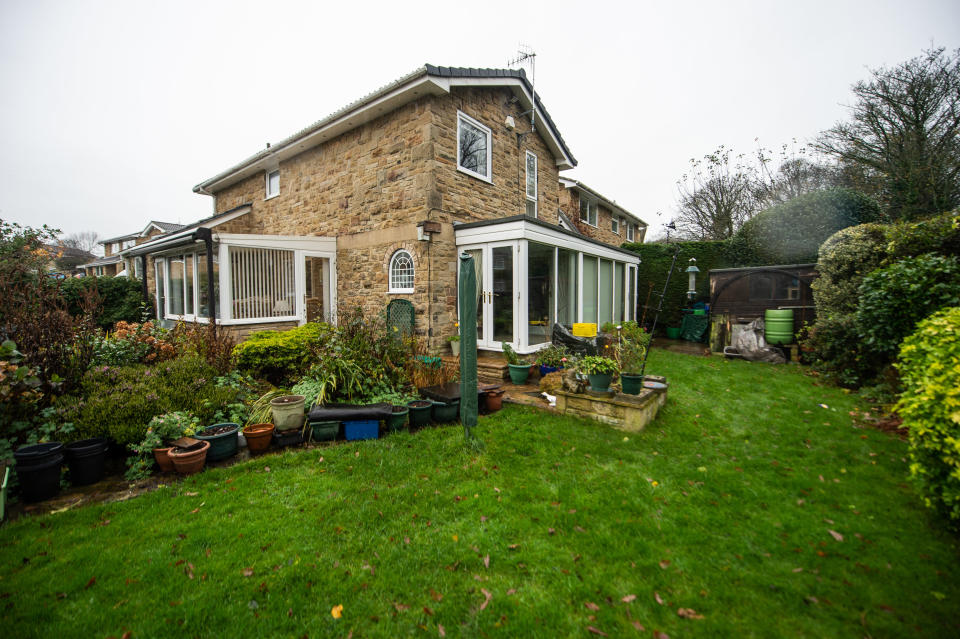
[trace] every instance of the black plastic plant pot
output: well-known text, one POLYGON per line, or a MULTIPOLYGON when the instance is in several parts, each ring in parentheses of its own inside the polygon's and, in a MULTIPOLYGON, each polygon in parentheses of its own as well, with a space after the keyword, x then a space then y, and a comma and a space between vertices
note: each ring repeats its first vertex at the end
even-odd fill
POLYGON ((58 442, 52 442, 23 447, 15 451, 16 469, 21 491, 21 496, 25 502, 36 502, 48 499, 56 495, 60 489, 60 476, 62 464, 64 459, 63 444, 58 442))
POLYGON ((108 446, 106 438, 91 438, 69 443, 65 446, 67 463, 69 468, 71 481, 76 487, 95 483, 103 479, 108 446))
POLYGON ((409 413, 409 408, 406 406, 395 406, 392 407, 392 414, 387 420, 387 426, 391 432, 397 432, 402 430, 407 421, 409 413))
POLYGON ((239 424, 233 423, 218 423, 206 428, 193 436, 197 439, 210 442, 210 447, 207 454, 207 461, 219 461, 232 457, 237 453, 239 440, 238 436, 239 424))
POLYGON ((440 423, 446 423, 456 421, 459 415, 459 398, 450 402, 442 402, 434 401, 432 409, 432 417, 435 422, 440 423))
POLYGON ((432 401, 426 400, 416 400, 408 404, 409 414, 409 422, 411 427, 418 427, 427 425, 430 423, 432 408, 432 401))
POLYGON ((298 428, 285 431, 274 431, 273 436, 274 443, 279 447, 283 447, 302 444, 303 439, 301 429, 298 428))

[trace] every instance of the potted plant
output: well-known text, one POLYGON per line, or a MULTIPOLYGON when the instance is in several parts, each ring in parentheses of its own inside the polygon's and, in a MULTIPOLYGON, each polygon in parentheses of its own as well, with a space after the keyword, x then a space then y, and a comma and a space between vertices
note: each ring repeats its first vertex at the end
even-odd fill
POLYGON ((430 421, 432 408, 432 401, 428 400, 418 399, 408 403, 410 428, 428 425, 430 421))
POLYGON ((230 422, 222 422, 207 427, 193 436, 197 439, 210 442, 211 446, 206 458, 211 461, 217 461, 229 458, 236 454, 238 450, 238 432, 240 428, 239 424, 230 422))
POLYGON ((620 376, 623 394, 638 395, 643 387, 643 378, 640 372, 643 366, 643 362, 646 352, 646 346, 636 341, 624 339, 618 349, 621 371, 620 376))
POLYGON ((509 343, 503 343, 503 352, 508 364, 509 373, 512 383, 519 385, 525 384, 529 375, 530 365, 529 361, 525 358, 521 357, 517 354, 509 343))
POLYGON ((196 431, 198 424, 198 420, 187 412, 177 411, 153 417, 148 425, 144 439, 138 444, 130 446, 131 450, 141 456, 146 456, 152 453, 162 472, 170 472, 174 470, 174 466, 169 454, 171 447, 171 442, 185 436, 192 436, 196 431))
POLYGON ((537 352, 535 363, 539 365, 541 377, 545 376, 550 373, 563 368, 568 360, 570 354, 564 346, 556 344, 552 344, 537 352))
POLYGON ((619 368, 617 362, 610 358, 602 356, 585 356, 579 361, 578 368, 580 372, 587 375, 591 390, 598 392, 608 392, 610 383, 617 372, 619 368))
POLYGON ((447 338, 451 348, 451 352, 453 356, 459 356, 460 352, 460 337, 458 333, 447 338))
POLYGON ((263 452, 269 447, 275 427, 272 423, 247 424, 243 430, 243 434, 246 439, 248 448, 251 453, 256 453, 263 452))

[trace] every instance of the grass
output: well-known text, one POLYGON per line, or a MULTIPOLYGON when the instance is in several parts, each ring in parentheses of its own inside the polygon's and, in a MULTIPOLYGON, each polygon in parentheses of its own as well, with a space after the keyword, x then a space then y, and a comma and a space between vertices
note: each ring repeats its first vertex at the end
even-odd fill
POLYGON ((160 637, 227 636, 542 636, 649 636, 657 630, 674 637, 762 636, 821 637, 957 636, 960 577, 958 539, 926 511, 906 482, 905 443, 892 436, 853 425, 856 396, 822 386, 792 367, 698 358, 660 351, 651 355, 650 371, 669 376, 669 401, 648 431, 628 435, 605 426, 512 406, 479 422, 477 444, 465 444, 459 426, 273 456, 205 473, 129 501, 18 520, 0 527, 0 623, 7 636, 160 637))

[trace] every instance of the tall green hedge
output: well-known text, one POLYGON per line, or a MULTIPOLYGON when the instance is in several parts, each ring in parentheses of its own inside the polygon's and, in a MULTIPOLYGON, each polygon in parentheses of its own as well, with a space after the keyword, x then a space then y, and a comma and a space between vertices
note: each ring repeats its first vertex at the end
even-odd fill
MULTIPOLYGON (((68 306, 68 312, 75 316, 82 315, 81 303, 84 289, 95 287, 102 299, 102 304, 97 321, 99 327, 109 330, 117 321, 137 322, 141 320, 142 286, 141 280, 125 277, 99 277, 89 276, 80 278, 69 278, 63 281, 61 289, 68 306)), ((152 306, 147 312, 152 315, 152 306)))
POLYGON ((646 322, 652 321, 659 298, 675 251, 679 248, 676 266, 664 299, 658 327, 679 326, 682 315, 681 309, 688 306, 686 294, 688 279, 686 271, 690 258, 696 258, 696 265, 700 270, 697 279, 697 301, 709 301, 709 282, 708 271, 712 269, 754 266, 765 264, 743 242, 736 238, 722 241, 700 241, 650 244, 634 243, 623 244, 622 248, 638 254, 642 260, 638 270, 638 320, 644 316, 643 305, 647 304, 651 307, 646 314, 646 322))

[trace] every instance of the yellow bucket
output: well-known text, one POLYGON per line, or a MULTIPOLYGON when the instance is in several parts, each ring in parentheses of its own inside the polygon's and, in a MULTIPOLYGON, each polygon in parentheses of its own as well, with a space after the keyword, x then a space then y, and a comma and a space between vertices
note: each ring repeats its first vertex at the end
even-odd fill
POLYGON ((597 323, 574 323, 572 326, 572 332, 574 336, 581 337, 595 337, 597 334, 597 323))

